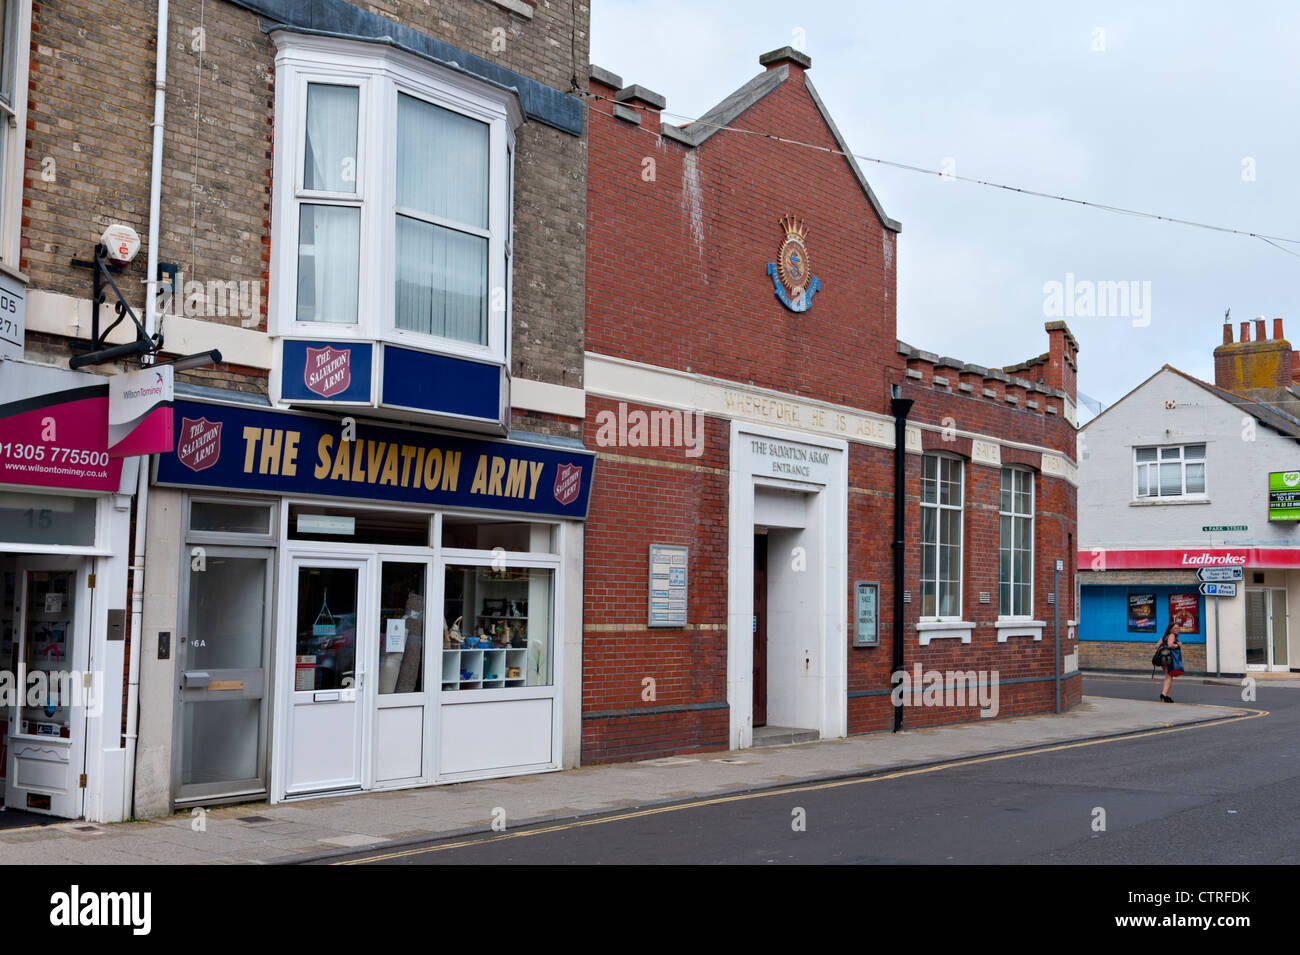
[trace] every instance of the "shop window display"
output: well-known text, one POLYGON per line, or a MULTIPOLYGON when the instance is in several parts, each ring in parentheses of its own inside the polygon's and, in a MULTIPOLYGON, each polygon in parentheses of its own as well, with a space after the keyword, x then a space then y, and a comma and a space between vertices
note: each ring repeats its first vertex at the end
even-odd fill
POLYGON ((444 691, 545 686, 552 684, 553 570, 536 568, 448 565, 445 576, 442 687, 444 691))

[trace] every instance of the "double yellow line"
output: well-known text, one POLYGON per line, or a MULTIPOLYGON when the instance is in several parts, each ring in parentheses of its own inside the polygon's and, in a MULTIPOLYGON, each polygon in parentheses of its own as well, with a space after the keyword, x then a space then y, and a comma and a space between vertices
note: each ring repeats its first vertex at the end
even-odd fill
POLYGON ((336 865, 360 865, 425 854, 496 843, 507 840, 561 832, 610 823, 717 805, 839 788, 938 772, 950 769, 1067 750, 1206 728, 1268 716, 1269 711, 1246 708, 1233 708, 1245 711, 1232 716, 1188 725, 1173 726, 1125 735, 1045 746, 1027 750, 959 760, 881 774, 730 795, 652 808, 512 832, 471 837, 460 841, 377 854, 363 858, 332 863, 336 865))

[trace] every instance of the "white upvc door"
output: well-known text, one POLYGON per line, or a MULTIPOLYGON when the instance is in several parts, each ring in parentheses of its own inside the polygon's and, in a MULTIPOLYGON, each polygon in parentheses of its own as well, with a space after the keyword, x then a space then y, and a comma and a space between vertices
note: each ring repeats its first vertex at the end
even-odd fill
POLYGON ((1288 621, 1286 593, 1284 588, 1246 589, 1246 661, 1248 670, 1285 672, 1289 669, 1288 654, 1288 621))
POLYGON ((16 697, 6 709, 8 726, 5 789, 5 806, 78 819, 84 812, 84 791, 79 781, 83 772, 87 707, 95 701, 85 693, 84 676, 88 662, 91 590, 86 579, 91 562, 85 558, 47 556, 22 558, 16 564, 12 661, 0 661, 0 667, 14 669, 16 697))
POLYGON ((368 758, 367 735, 370 687, 377 650, 373 635, 375 558, 340 558, 299 553, 289 557, 288 578, 282 601, 286 610, 280 630, 281 699, 288 699, 284 737, 284 794, 289 797, 360 789, 367 784, 368 758))

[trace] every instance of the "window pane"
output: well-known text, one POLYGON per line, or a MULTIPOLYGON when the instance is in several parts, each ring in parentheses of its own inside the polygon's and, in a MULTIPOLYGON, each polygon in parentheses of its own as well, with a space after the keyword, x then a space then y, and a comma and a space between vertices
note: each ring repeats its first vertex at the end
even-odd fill
POLYGON ((1204 460, 1206 447, 1204 444, 1187 446, 1184 450, 1184 458, 1187 460, 1204 460))
POLYGON ((1139 497, 1149 496, 1151 492, 1149 484, 1149 467, 1140 465, 1137 470, 1137 493, 1139 497))
POLYGON ((937 542, 936 531, 936 512, 934 508, 923 508, 921 512, 921 539, 924 544, 933 544, 937 542))
POLYGON ((1138 448, 1136 451, 1136 460, 1140 463, 1156 461, 1156 448, 1138 448))
POLYGON ((295 690, 329 690, 355 686, 358 571, 350 568, 321 568, 304 566, 299 568, 297 613, 295 690))
POLYGON ((396 324, 398 328, 479 344, 487 344, 487 240, 398 215, 396 232, 396 324))
POLYGON ((204 572, 190 572, 185 657, 187 669, 260 669, 263 665, 263 648, 265 628, 267 563, 266 558, 248 558, 209 554, 206 559, 204 572))
POLYGON ((307 92, 307 125, 304 155, 303 186, 308 190, 348 193, 356 193, 356 165, 359 91, 358 87, 310 83, 307 92))
POLYGON ((442 654, 441 679, 443 691, 551 685, 553 633, 552 570, 542 569, 472 567, 448 565, 446 570, 443 614, 445 627, 442 654))
POLYGON ((398 95, 397 160, 397 204, 420 212, 483 229, 488 227, 489 125, 403 94, 398 95))
POLYGON ((1204 482, 1204 471, 1205 465, 1202 463, 1186 464, 1186 489, 1187 493, 1203 493, 1205 489, 1204 482))
POLYGON ((358 320, 358 276, 360 208, 303 204, 300 208, 297 311, 296 320, 305 321, 355 324, 358 320))
POLYGON ((1014 472, 1008 468, 1001 471, 1000 490, 1000 510, 1004 512, 1010 511, 1013 505, 1013 488, 1014 472))
POLYGON ((271 529, 270 523, 271 511, 270 505, 250 505, 208 501, 192 501, 190 513, 190 530, 195 531, 268 535, 271 529))
POLYGON ((69 738, 73 710, 79 700, 70 675, 72 668, 76 590, 74 573, 69 571, 32 571, 27 574, 26 612, 22 616, 25 628, 23 658, 29 677, 19 698, 22 704, 19 731, 26 734, 69 738))
POLYGON ((379 645, 379 694, 422 692, 422 684, 425 614, 425 564, 384 561, 381 571, 380 604, 378 625, 379 645))
POLYGON ((16 43, 15 36, 17 29, 16 22, 19 6, 14 0, 0 0, 0 27, 3 31, 3 35, 0 39, 0 98, 11 107, 13 103, 13 83, 15 60, 15 52, 12 48, 16 43))
POLYGON ((1173 447, 1160 448, 1160 457, 1161 461, 1177 460, 1181 459, 1181 448, 1173 447))
POLYGON ((95 543, 97 501, 93 498, 46 494, 34 494, 16 492, 0 496, 0 541, 25 544, 90 546, 95 543))
POLYGON ((1182 467, 1180 463, 1163 463, 1159 466, 1160 472, 1160 488, 1159 492, 1161 496, 1178 495, 1182 493, 1182 467))

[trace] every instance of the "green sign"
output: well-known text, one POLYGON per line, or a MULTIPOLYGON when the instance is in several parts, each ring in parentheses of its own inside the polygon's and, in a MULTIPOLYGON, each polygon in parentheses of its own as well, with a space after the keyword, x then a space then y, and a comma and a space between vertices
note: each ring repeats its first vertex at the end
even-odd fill
POLYGON ((1210 525, 1202 527, 1203 532, 1219 532, 1248 531, 1248 525, 1210 525))
POLYGON ((1268 521, 1300 521, 1300 470, 1296 471, 1273 472, 1269 473, 1269 488, 1268 521))

